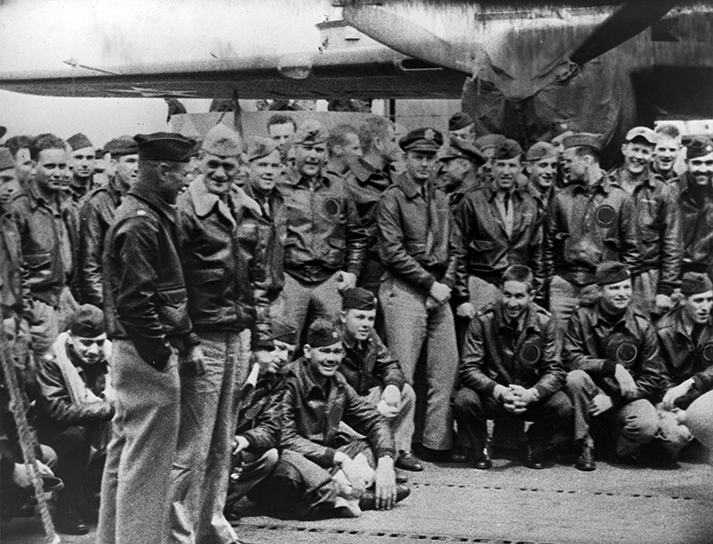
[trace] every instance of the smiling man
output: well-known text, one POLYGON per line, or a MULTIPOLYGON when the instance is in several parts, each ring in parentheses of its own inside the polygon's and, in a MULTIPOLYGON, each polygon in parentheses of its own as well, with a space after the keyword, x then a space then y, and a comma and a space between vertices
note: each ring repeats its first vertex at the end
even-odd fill
POLYGON ((681 190, 679 201, 682 217, 683 243, 684 249, 682 271, 704 272, 713 278, 713 218, 713 141, 707 137, 694 137, 686 145, 686 159, 687 171, 682 177, 680 185, 681 190))
POLYGON ((327 158, 327 130, 315 120, 307 120, 299 127, 294 139, 296 168, 290 182, 279 186, 284 197, 287 226, 284 267, 286 273, 283 293, 286 318, 296 324, 300 338, 308 317, 336 319, 341 308, 340 290, 354 287, 363 265, 367 241, 367 233, 358 216, 355 202, 342 179, 326 174, 324 168, 327 158))
POLYGON ((646 315, 660 316, 664 314, 673 307, 671 295, 678 286, 683 252, 680 209, 677 201, 678 189, 650 170, 649 166, 654 148, 658 140, 655 132, 646 127, 634 127, 627 134, 622 149, 624 164, 608 173, 608 179, 631 195, 634 202, 638 245, 642 254, 642 265, 638 274, 633 278, 634 302, 638 309, 646 315))
POLYGON ((70 166, 72 173, 72 178, 70 181, 70 190, 73 201, 77 202, 83 197, 92 189, 94 169, 94 165, 96 157, 96 152, 95 148, 87 136, 81 133, 77 133, 69 138, 67 142, 71 148, 70 157, 70 166))
POLYGON ((615 452, 617 460, 629 462, 635 459, 644 445, 652 441, 660 428, 659 417, 654 405, 661 388, 660 377, 662 370, 656 333, 651 323, 640 313, 633 308, 631 274, 623 263, 607 261, 597 266, 595 278, 601 298, 592 307, 581 307, 573 314, 565 334, 562 355, 563 361, 570 371, 567 377, 567 387, 574 405, 574 437, 582 452, 575 466, 580 470, 590 471, 595 469, 594 442, 589 430, 592 417, 610 415, 616 439, 615 452))
POLYGON ((529 449, 525 463, 528 468, 544 469, 547 449, 553 436, 571 425, 573 411, 571 402, 562 389, 566 373, 561 361, 554 323, 549 314, 534 304, 534 276, 528 266, 514 265, 504 271, 500 285, 502 298, 472 319, 466 338, 460 374, 461 387, 455 395, 454 410, 459 429, 466 434, 472 447, 469 454, 476 469, 489 469, 492 465, 487 450, 487 419, 515 419, 534 422, 528 433, 529 449))
POLYGON ((681 136, 680 132, 676 126, 669 124, 663 124, 656 127, 655 131, 656 139, 656 143, 653 154, 653 159, 650 165, 651 170, 663 178, 667 182, 678 186, 679 179, 675 167, 677 161, 679 157, 682 146, 681 136))
POLYGON ((559 152, 555 146, 547 142, 537 142, 528 149, 525 159, 525 168, 529 181, 529 192, 536 202, 539 210, 543 217, 556 190, 556 184, 559 168, 559 152))

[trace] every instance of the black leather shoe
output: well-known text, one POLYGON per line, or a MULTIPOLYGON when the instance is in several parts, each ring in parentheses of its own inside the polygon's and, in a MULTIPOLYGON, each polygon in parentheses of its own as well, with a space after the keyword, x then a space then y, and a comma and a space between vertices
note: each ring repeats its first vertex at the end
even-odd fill
MULTIPOLYGON (((359 506, 361 510, 373 510, 376 508, 374 490, 370 489, 364 492, 359 500, 359 506)), ((410 487, 405 484, 397 484, 397 491, 396 502, 398 503, 410 495, 410 487)))
POLYGON ((582 471, 592 471, 596 469, 596 466, 594 458, 594 451, 593 447, 585 445, 582 449, 581 453, 574 467, 582 471))
POLYGON ((78 513, 75 510, 72 509, 68 510, 63 510, 56 512, 53 520, 57 532, 70 535, 85 535, 89 533, 89 528, 80 517, 78 513))
POLYGON ((492 462, 486 450, 480 456, 476 456, 473 462, 473 467, 480 470, 486 470, 492 468, 492 462))
POLYGON ((416 458, 412 452, 408 451, 401 451, 398 456, 395 463, 395 467, 403 470, 412 471, 423 471, 424 468, 420 461, 416 458))
POLYGON ((544 459, 539 455, 531 451, 527 455, 525 462, 525 466, 530 469, 539 470, 544 469, 545 467, 544 459))
POLYGON ((451 451, 448 460, 451 463, 457 463, 461 464, 463 463, 467 463, 472 456, 472 454, 465 448, 456 448, 451 451))

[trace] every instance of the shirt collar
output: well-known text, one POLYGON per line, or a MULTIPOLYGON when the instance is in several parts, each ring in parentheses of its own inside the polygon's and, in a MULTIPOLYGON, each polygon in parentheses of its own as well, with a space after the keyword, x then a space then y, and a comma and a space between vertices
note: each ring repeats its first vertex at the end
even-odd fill
MULTIPOLYGON (((531 303, 525 311, 518 319, 518 325, 522 325, 520 332, 524 332, 531 329, 537 332, 541 331, 540 323, 537 317, 537 312, 531 303)), ((504 327, 510 328, 510 321, 506 320, 504 313, 504 305, 502 301, 499 301, 495 308, 496 327, 498 331, 504 327)))
POLYGON ((170 205, 150 188, 140 183, 132 185, 127 194, 130 194, 144 201, 162 213, 166 218, 175 223, 175 207, 170 205))
POLYGON ((611 323, 606 315, 606 312, 601 308, 601 303, 597 303, 596 310, 593 316, 593 324, 596 325, 602 322, 613 325, 614 326, 621 322, 624 322, 624 326, 632 333, 636 333, 637 328, 633 308, 630 304, 616 323, 611 323))

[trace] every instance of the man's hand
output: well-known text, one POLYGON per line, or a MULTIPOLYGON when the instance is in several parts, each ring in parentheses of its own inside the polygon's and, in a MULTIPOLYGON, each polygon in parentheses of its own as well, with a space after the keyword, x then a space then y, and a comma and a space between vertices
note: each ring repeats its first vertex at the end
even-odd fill
POLYGON ((395 473, 393 463, 393 459, 389 457, 382 457, 378 459, 377 466, 374 476, 375 486, 375 506, 377 510, 387 510, 392 508, 396 502, 397 491, 395 473))
POLYGON ((475 316, 476 312, 475 307, 472 303, 466 302, 461 304, 457 307, 456 312, 457 316, 466 318, 471 319, 475 316))
POLYGON ((279 361, 272 351, 261 349, 253 352, 254 361, 259 364, 262 372, 272 374, 279 372, 279 361))
POLYGON ((672 300, 669 296, 662 294, 658 294, 655 298, 655 306, 659 314, 663 315, 669 311, 673 308, 674 304, 672 300))
MULTIPOLYGON (((13 480, 16 485, 23 488, 31 487, 33 485, 31 477, 30 468, 27 464, 20 464, 16 463, 13 468, 13 480)), ((39 460, 35 460, 35 467, 40 478, 45 477, 53 477, 54 475, 53 471, 46 465, 39 460)))
POLYGON ((194 345, 179 353, 179 371, 192 376, 198 376, 205 373, 204 358, 200 345, 194 345))
POLYGON ((620 387, 623 398, 633 398, 637 393, 637 386, 629 371, 620 364, 616 364, 614 376, 620 387))
POLYGON ((434 300, 440 304, 442 304, 447 301, 450 297, 451 293, 451 288, 444 284, 439 282, 434 282, 430 289, 429 294, 434 300))
POLYGON ((666 410, 673 410, 675 407, 675 401, 679 398, 687 394, 693 384, 693 379, 688 379, 680 384, 668 390, 665 394, 662 401, 663 407, 666 410))
POLYGON ((609 396, 602 392, 599 392, 594 398, 591 403, 589 411, 590 415, 595 417, 602 414, 613 407, 613 401, 609 396))
POLYGON ((527 389, 519 385, 513 384, 509 387, 515 397, 515 404, 520 405, 526 408, 531 404, 539 400, 539 395, 534 388, 527 389))
POLYGON ((232 445, 233 451, 233 456, 243 451, 249 447, 249 442, 244 436, 240 435, 235 435, 232 445))
POLYGON ((357 277, 355 274, 348 272, 342 271, 337 281, 337 287, 338 291, 342 291, 356 287, 357 277))
POLYGON ((520 414, 526 411, 526 407, 515 392, 512 385, 507 387, 499 384, 494 387, 493 394, 495 399, 502 403, 504 409, 513 414, 520 414))

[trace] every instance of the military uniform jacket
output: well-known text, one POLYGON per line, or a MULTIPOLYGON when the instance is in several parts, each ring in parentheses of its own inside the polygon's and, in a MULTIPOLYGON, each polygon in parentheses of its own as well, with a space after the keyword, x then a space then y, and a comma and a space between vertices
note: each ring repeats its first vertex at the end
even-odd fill
POLYGON ((89 193, 81 207, 79 215, 79 241, 77 251, 77 289, 80 301, 84 303, 102 307, 103 303, 102 270, 102 259, 105 237, 114 218, 116 210, 122 201, 122 195, 118 189, 115 178, 111 178, 107 185, 98 187, 89 193))
POLYGON ((257 383, 255 389, 248 393, 247 398, 241 398, 239 406, 238 421, 235 434, 245 437, 249 444, 249 451, 255 453, 261 453, 269 449, 278 447, 281 433, 280 424, 281 403, 284 390, 282 375, 263 377, 257 383))
POLYGON ((115 220, 109 231, 103 259, 104 280, 106 289, 104 299, 107 334, 110 339, 130 339, 143 360, 160 370, 164 368, 172 353, 172 345, 178 349, 197 344, 188 313, 188 300, 181 259, 178 252, 179 247, 176 210, 139 182, 129 190, 116 212, 115 220))
POLYGON ((337 373, 322 386, 313 374, 306 359, 302 358, 287 366, 285 370, 285 391, 282 408, 282 430, 281 449, 288 449, 301 454, 322 467, 333 467, 336 450, 335 440, 339 430, 339 424, 342 420, 356 431, 365 436, 377 458, 385 456, 394 457, 395 449, 392 434, 385 419, 349 385, 341 374, 337 373))
POLYGON ((376 171, 360 157, 351 167, 345 179, 346 185, 356 205, 358 216, 368 235, 366 251, 370 259, 378 261, 376 212, 378 204, 384 192, 391 184, 391 179, 388 171, 376 171))
POLYGON ((306 177, 280 187, 284 200, 287 228, 287 235, 285 245, 285 271, 295 278, 308 283, 318 283, 326 280, 337 271, 343 270, 359 276, 363 262, 367 239, 366 231, 360 223, 355 204, 341 179, 323 176, 311 183, 306 177))
POLYGON ((641 255, 637 239, 636 215, 633 199, 623 189, 606 178, 602 179, 592 187, 577 184, 569 185, 554 195, 545 222, 544 256, 547 279, 559 274, 568 281, 578 285, 594 284, 594 271, 599 263, 609 260, 624 262, 632 274, 638 273, 641 265, 641 255))
POLYGON ((5 316, 8 309, 18 317, 24 316, 28 318, 31 314, 31 300, 29 296, 28 272, 23 260, 20 235, 10 214, 0 205, 0 309, 5 316))
POLYGON ((373 329, 367 339, 362 342, 354 342, 350 344, 343 335, 344 341, 345 354, 339 370, 349 383, 359 395, 364 396, 369 394, 370 389, 377 386, 383 388, 389 385, 394 385, 401 391, 406 381, 399 362, 393 358, 390 352, 378 335, 373 329))
POLYGON ((179 219, 181 250, 188 297, 188 312, 195 331, 241 331, 247 328, 253 330, 252 340, 253 348, 268 348, 272 346, 268 313, 269 302, 264 291, 264 266, 265 258, 260 252, 265 249, 256 238, 238 240, 238 227, 242 214, 250 212, 240 208, 231 200, 229 204, 207 190, 203 177, 199 175, 179 198, 177 204, 179 219), (262 319, 256 320, 258 313, 262 319))
POLYGON ((641 314, 630 306, 613 325, 600 308, 599 303, 594 306, 579 308, 571 317, 564 338, 562 355, 563 361, 570 370, 580 369, 588 373, 601 388, 616 401, 621 399, 620 389, 614 377, 615 366, 620 363, 632 376, 637 386, 637 395, 627 400, 646 399, 655 400, 661 389, 661 379, 662 367, 656 335, 653 325, 641 314))
POLYGON ((28 272, 28 284, 32 298, 37 299, 53 307, 58 307, 60 294, 65 284, 65 270, 67 266, 64 261, 71 258, 71 252, 62 251, 68 249, 67 240, 63 240, 62 232, 63 222, 61 211, 56 214, 47 202, 41 197, 32 183, 29 183, 23 193, 17 194, 10 204, 12 215, 22 243, 22 253, 28 272))
POLYGON ((434 282, 441 282, 454 290, 452 300, 456 304, 468 301, 467 278, 463 261, 464 257, 461 236, 451 213, 447 196, 428 182, 421 188, 405 172, 396 177, 395 184, 385 191, 377 209, 378 245, 380 259, 385 269, 396 277, 428 293, 434 282))
POLYGON ((546 311, 531 304, 519 321, 521 330, 515 330, 507 321, 503 313, 502 303, 497 303, 476 316, 471 322, 465 340, 460 372, 460 384, 482 394, 492 395, 496 385, 508 386, 514 384, 527 388, 534 388, 538 393, 540 399, 548 398, 563 387, 566 371, 560 359, 560 352, 554 322, 546 311))
POLYGON ((684 251, 683 256, 683 271, 709 272, 713 271, 713 186, 709 185, 703 188, 695 187, 695 181, 691 179, 690 174, 686 173, 682 178, 679 202, 682 216, 683 242, 684 251))
POLYGON ((695 341, 686 330, 683 316, 685 308, 679 307, 661 318, 657 325, 657 332, 663 365, 662 380, 664 389, 667 390, 688 379, 693 378, 695 389, 701 393, 713 388, 713 323, 709 322, 703 326, 700 336, 695 341))
POLYGON ((460 229, 467 252, 465 262, 468 273, 495 284, 499 284, 501 273, 510 266, 516 264, 529 266, 535 275, 537 287, 543 283, 543 272, 541 218, 534 200, 525 190, 513 189, 511 196, 511 204, 513 208, 513 220, 512 233, 508 235, 500 212, 495 202, 497 192, 489 187, 481 187, 468 193, 455 212, 456 222, 460 229))
POLYGON ((259 277, 255 280, 266 295, 269 302, 274 302, 279 296, 284 286, 284 267, 285 245, 287 234, 286 218, 283 197, 277 188, 273 189, 268 195, 263 195, 246 184, 243 191, 260 206, 259 214, 248 211, 243 214, 238 226, 238 237, 240 241, 248 246, 258 248, 257 253, 263 257, 262 261, 259 265, 259 277), (269 210, 269 214, 264 210, 265 204, 269 210))
MULTIPOLYGON (((641 271, 656 270, 661 271, 656 293, 670 296, 679 285, 679 278, 683 253, 683 246, 680 209, 677 201, 678 193, 675 187, 667 183, 656 174, 650 173, 643 182, 635 190, 633 196, 634 201, 638 243, 642 258, 641 271)), ((619 182, 623 166, 607 174, 614 184, 619 182)))

